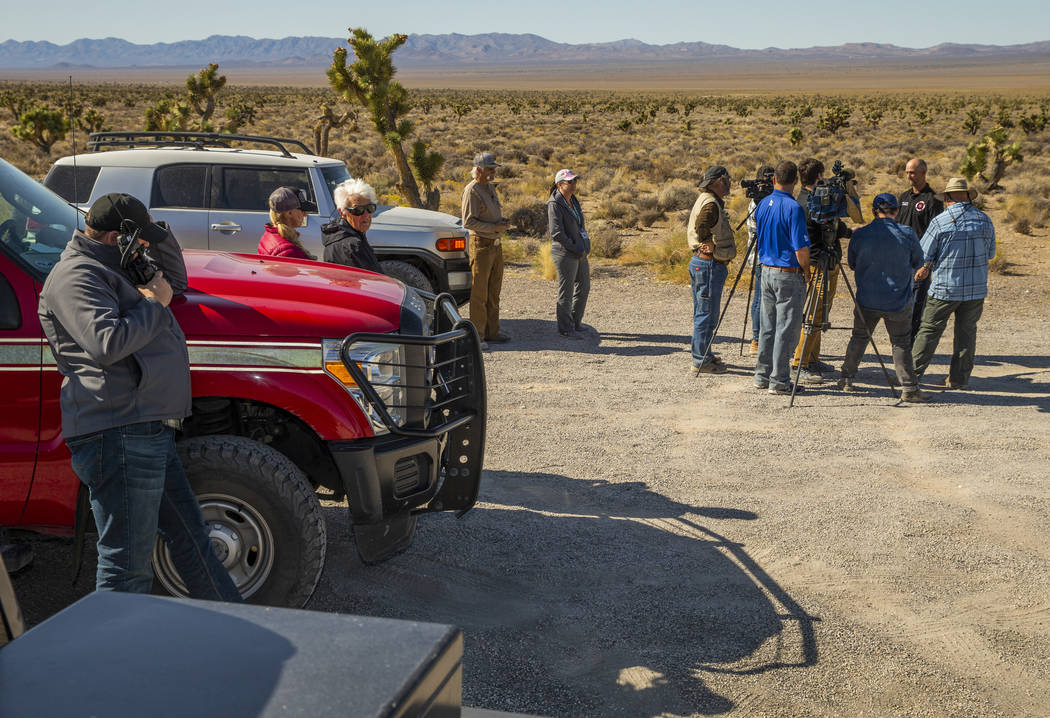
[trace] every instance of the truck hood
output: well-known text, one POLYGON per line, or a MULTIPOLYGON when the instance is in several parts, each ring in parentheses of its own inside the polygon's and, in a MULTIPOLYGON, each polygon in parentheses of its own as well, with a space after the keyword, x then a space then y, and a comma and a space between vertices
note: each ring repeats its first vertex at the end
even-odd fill
POLYGON ((396 280, 366 271, 325 263, 249 255, 187 250, 184 255, 188 276, 189 290, 172 301, 171 308, 188 338, 203 336, 237 336, 295 338, 307 339, 338 338, 354 332, 393 332, 399 328, 405 288, 396 280))
POLYGON ((380 206, 374 217, 374 227, 395 227, 418 228, 451 230, 462 229, 460 219, 447 213, 428 210, 398 206, 380 206))

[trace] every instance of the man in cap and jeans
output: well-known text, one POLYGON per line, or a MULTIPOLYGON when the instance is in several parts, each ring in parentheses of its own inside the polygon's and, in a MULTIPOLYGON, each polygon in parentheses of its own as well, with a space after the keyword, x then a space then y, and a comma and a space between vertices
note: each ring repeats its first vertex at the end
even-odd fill
POLYGON ((920 327, 913 344, 912 353, 916 372, 921 378, 931 361, 949 318, 954 315, 954 341, 949 373, 944 384, 951 389, 967 388, 973 367, 976 344, 977 323, 982 313, 987 290, 988 263, 996 254, 996 240, 994 227, 989 217, 971 203, 978 193, 962 178, 951 178, 944 191, 946 209, 932 220, 921 241, 925 262, 915 275, 916 282, 930 277, 931 281, 920 327))
POLYGON ((166 540, 174 564, 192 597, 239 602, 240 594, 213 550, 198 503, 176 454, 175 433, 191 411, 190 371, 185 337, 168 306, 173 296, 186 290, 187 278, 180 247, 166 226, 153 223, 143 203, 128 194, 109 194, 97 199, 88 212, 85 231, 76 230, 44 285, 38 307, 42 327, 64 379, 61 390, 62 434, 71 452, 73 469, 87 488, 98 533, 97 589, 149 593, 153 584, 152 555, 158 533, 166 540), (146 244, 159 269, 145 284, 137 285, 121 266, 122 248, 146 244))
POLYGON ((724 206, 724 199, 731 189, 731 179, 725 167, 716 164, 706 170, 699 185, 701 192, 693 206, 687 226, 687 241, 693 253, 689 268, 693 305, 693 331, 691 347, 693 374, 705 373, 722 374, 727 371, 726 365, 710 351, 714 330, 717 324, 722 292, 728 273, 728 264, 736 255, 734 233, 724 206))
POLYGON ((499 304, 504 267, 500 236, 511 226, 503 216, 499 199, 492 181, 499 166, 491 153, 483 152, 475 156, 471 173, 473 178, 464 189, 462 201, 462 224, 470 233, 469 258, 472 275, 472 287, 470 299, 470 317, 484 343, 502 343, 511 340, 508 335, 500 331, 499 316, 499 304))
POLYGON ((919 390, 912 360, 910 335, 913 295, 912 282, 913 276, 924 261, 918 238, 912 229, 895 221, 898 214, 898 199, 890 193, 881 193, 873 199, 874 218, 871 223, 854 231, 848 247, 847 262, 855 274, 857 307, 854 312, 854 324, 842 367, 839 388, 851 392, 859 363, 872 332, 880 320, 884 322, 890 338, 895 370, 902 389, 902 400, 906 402, 926 402, 931 397, 919 390))

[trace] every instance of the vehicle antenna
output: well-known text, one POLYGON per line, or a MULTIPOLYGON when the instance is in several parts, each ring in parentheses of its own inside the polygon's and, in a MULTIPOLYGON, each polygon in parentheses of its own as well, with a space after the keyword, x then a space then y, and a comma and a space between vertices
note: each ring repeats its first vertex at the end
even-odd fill
POLYGON ((77 173, 76 158, 75 121, 73 115, 73 79, 71 75, 69 77, 69 88, 68 113, 70 125, 72 148, 73 174, 73 200, 71 204, 78 212, 78 229, 85 229, 79 226, 80 219, 85 213, 79 206, 79 195, 77 189, 77 173))

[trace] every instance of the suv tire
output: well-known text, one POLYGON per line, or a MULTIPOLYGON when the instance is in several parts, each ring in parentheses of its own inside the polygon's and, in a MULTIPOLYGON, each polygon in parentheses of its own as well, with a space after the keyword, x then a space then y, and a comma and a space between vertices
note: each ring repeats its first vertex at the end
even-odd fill
MULTIPOLYGON (((302 471, 288 458, 271 447, 243 437, 224 435, 212 435, 188 439, 178 444, 179 454, 192 488, 200 501, 205 520, 210 527, 213 544, 247 602, 268 605, 294 607, 304 606, 313 593, 323 570, 326 546, 326 528, 317 497, 302 471)), ((172 563, 164 542, 158 537, 154 552, 155 590, 186 598, 187 592, 172 563)))
POLYGON ((435 289, 431 281, 423 271, 408 263, 396 260, 386 260, 379 263, 384 274, 398 280, 411 287, 435 294, 435 289))

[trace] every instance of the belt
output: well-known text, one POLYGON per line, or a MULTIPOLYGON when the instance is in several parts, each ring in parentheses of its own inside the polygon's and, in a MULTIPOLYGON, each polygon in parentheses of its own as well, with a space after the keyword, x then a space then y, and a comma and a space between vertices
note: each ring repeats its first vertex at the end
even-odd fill
POLYGON ((713 255, 704 253, 698 249, 694 251, 694 255, 701 258, 712 261, 722 264, 728 264, 728 260, 721 260, 714 257, 713 255))
POLYGON ((800 274, 804 272, 801 267, 783 267, 763 264, 760 266, 772 269, 787 272, 794 273, 798 273, 800 274))

